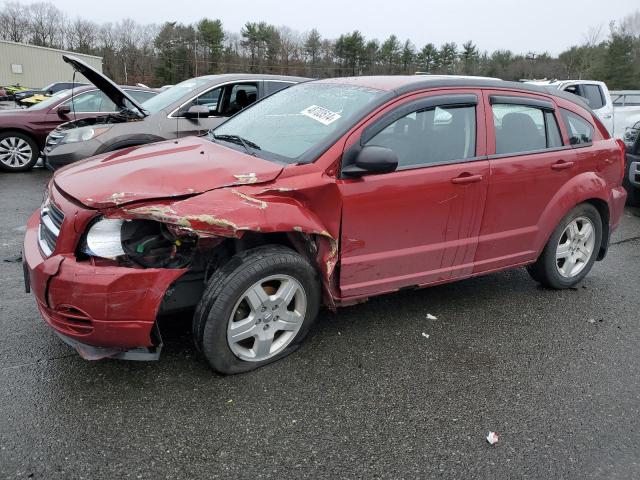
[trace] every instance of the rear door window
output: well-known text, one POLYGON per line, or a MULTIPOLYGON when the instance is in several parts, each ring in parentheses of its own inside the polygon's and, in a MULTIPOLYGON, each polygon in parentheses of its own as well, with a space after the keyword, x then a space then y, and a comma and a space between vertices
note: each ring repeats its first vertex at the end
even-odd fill
POLYGON ((564 120, 566 124, 570 139, 570 145, 577 146, 590 145, 593 140, 594 127, 588 121, 576 114, 565 109, 561 109, 564 120))
POLYGON ((496 154, 501 155, 535 151, 562 147, 563 143, 557 122, 553 112, 532 106, 511 104, 493 104, 492 108, 496 141, 496 154))

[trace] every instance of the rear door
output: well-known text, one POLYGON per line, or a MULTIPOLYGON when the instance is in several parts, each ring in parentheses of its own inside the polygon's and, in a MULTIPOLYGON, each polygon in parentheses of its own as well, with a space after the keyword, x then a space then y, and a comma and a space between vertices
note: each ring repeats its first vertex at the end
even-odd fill
POLYGON ((485 157, 485 132, 481 91, 467 90, 438 95, 433 93, 416 95, 374 117, 364 130, 354 134, 360 137, 354 148, 370 145, 392 148, 400 160, 396 172, 339 180, 338 185, 343 198, 340 265, 340 291, 344 298, 372 295, 410 286, 439 282, 470 274, 486 196, 489 165, 485 157))
POLYGON ((475 274, 535 260, 539 246, 536 239, 540 230, 539 221, 543 212, 561 186, 577 173, 578 167, 574 151, 563 138, 560 114, 554 102, 548 97, 516 92, 494 91, 486 90, 483 95, 487 113, 487 141, 491 174, 489 181, 487 198, 475 261, 475 274))

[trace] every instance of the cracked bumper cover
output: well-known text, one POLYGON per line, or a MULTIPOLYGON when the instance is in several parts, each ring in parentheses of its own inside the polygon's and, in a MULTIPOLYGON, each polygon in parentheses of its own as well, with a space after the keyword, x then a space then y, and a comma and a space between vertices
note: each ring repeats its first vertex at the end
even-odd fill
POLYGON ((122 355, 130 350, 141 354, 143 348, 152 353, 159 345, 159 337, 152 335, 158 311, 165 293, 171 284, 185 272, 180 269, 149 269, 112 266, 97 266, 88 261, 77 261, 73 254, 54 254, 46 259, 42 254, 37 241, 39 218, 37 211, 29 220, 23 248, 23 257, 25 264, 25 277, 36 298, 41 315, 49 326, 68 343, 81 353, 87 351, 87 357, 102 358, 106 357, 127 358, 122 355))

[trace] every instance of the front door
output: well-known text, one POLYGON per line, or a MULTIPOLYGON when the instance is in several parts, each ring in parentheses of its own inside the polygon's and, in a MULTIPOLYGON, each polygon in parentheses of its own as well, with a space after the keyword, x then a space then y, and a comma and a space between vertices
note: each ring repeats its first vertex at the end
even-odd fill
POLYGON ((489 165, 484 157, 485 143, 483 109, 480 92, 464 91, 451 95, 415 95, 396 106, 386 109, 366 126, 356 146, 375 145, 392 149, 398 157, 399 165, 395 172, 339 180, 338 185, 343 199, 340 268, 340 290, 343 298, 368 296, 411 286, 438 282, 470 274, 485 202, 489 165))
POLYGON ((231 116, 255 102, 258 98, 260 82, 240 82, 213 88, 199 95, 182 106, 166 120, 168 129, 171 133, 170 138, 204 134, 209 130, 218 126, 231 116), (209 116, 205 118, 188 118, 187 110, 194 105, 203 105, 209 108, 209 116))

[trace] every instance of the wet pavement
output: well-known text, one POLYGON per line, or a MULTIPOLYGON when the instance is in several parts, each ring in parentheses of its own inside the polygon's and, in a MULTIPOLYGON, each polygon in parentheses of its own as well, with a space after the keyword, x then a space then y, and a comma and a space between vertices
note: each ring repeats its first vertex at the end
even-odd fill
POLYGON ((217 376, 196 359, 188 331, 188 318, 164 325, 165 348, 160 362, 83 361, 57 338, 40 320, 33 297, 24 293, 21 264, 1 261, 19 254, 26 217, 38 207, 49 173, 41 169, 22 174, 0 174, 0 418, 0 479, 275 478, 580 478, 639 479, 640 475, 640 218, 628 209, 606 260, 597 264, 579 289, 559 291, 541 289, 520 269, 422 290, 388 295, 332 314, 324 310, 305 345, 294 355, 252 373, 229 377, 217 376), (490 430, 500 432, 500 441, 491 447, 484 438, 490 430))

